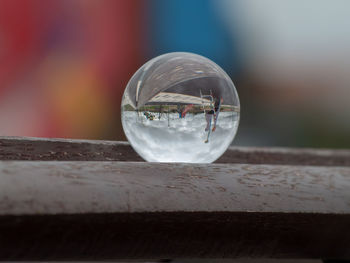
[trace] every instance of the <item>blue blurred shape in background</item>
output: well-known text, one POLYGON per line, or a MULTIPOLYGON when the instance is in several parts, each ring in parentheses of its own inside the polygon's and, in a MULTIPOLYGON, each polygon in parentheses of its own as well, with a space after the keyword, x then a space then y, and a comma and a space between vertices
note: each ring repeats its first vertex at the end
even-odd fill
POLYGON ((191 1, 185 0, 172 0, 168 1, 158 0, 151 0, 149 5, 150 29, 150 56, 153 57, 160 54, 177 51, 183 51, 196 53, 207 57, 218 64, 231 74, 235 73, 239 66, 239 59, 237 51, 234 41, 234 36, 222 19, 216 7, 216 1, 210 0, 195 0, 191 1))

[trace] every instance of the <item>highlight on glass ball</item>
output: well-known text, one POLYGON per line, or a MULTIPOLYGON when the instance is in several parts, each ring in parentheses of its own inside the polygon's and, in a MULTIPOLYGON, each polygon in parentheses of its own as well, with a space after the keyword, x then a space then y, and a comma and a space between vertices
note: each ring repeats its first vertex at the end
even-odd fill
POLYGON ((147 62, 132 76, 124 92, 122 103, 122 122, 124 131, 130 143, 136 152, 148 162, 172 162, 209 163, 214 161, 220 157, 230 145, 236 134, 239 122, 240 108, 239 99, 234 85, 230 78, 217 64, 202 56, 190 53, 178 52, 161 55, 147 62))

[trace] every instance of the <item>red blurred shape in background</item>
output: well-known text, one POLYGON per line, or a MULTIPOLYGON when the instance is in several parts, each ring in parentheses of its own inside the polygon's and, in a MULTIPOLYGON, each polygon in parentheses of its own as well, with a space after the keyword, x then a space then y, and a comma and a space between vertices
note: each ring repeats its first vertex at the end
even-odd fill
POLYGON ((143 13, 143 1, 85 0, 76 1, 44 0, 30 0, 24 1, 2 0, 0 6, 0 135, 12 135, 58 137, 119 139, 123 136, 120 124, 120 102, 122 93, 128 80, 140 64, 144 32, 142 27, 143 13))

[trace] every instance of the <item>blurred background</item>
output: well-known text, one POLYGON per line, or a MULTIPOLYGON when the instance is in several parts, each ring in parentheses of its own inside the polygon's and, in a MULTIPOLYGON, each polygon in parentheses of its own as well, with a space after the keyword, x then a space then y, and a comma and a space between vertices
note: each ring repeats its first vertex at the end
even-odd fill
POLYGON ((350 15, 350 1, 344 0, 325 1, 315 0, 263 0, 91 0, 0 0, 0 135, 116 140, 125 140, 120 121, 120 102, 125 87, 134 72, 149 59, 166 52, 181 51, 194 52, 212 59, 230 75, 237 88, 241 101, 241 124, 233 145, 350 148, 350 15))

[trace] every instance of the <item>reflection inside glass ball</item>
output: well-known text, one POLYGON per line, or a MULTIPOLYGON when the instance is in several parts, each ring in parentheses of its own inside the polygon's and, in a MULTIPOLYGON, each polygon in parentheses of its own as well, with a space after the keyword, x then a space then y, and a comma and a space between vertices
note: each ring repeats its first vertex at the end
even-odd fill
POLYGON ((154 58, 142 66, 133 76, 125 89, 122 101, 122 122, 125 133, 130 143, 137 153, 147 161, 154 162, 180 162, 203 163, 213 162, 223 154, 232 141, 237 131, 239 120, 240 107, 237 92, 230 78, 218 65, 204 57, 190 53, 170 53, 154 58))

